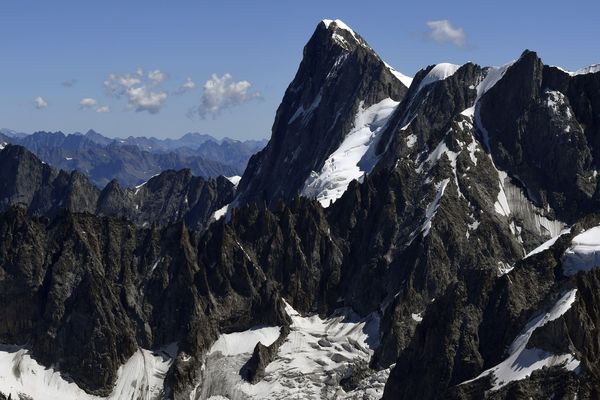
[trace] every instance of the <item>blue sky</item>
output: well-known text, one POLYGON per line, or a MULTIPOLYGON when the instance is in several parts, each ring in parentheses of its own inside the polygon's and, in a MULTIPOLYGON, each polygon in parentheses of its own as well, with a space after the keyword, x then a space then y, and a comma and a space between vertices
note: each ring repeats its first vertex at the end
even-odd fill
POLYGON ((500 65, 517 58, 526 47, 536 51, 546 63, 574 70, 600 61, 599 27, 600 3, 596 1, 553 2, 531 1, 476 2, 456 1, 403 2, 399 1, 222 1, 216 2, 194 1, 42 1, 20 0, 0 2, 0 126, 26 132, 45 130, 70 132, 94 129, 108 136, 137 136, 178 137, 187 132, 199 132, 242 139, 268 137, 277 107, 300 62, 303 47, 321 18, 341 19, 365 38, 381 57, 400 71, 411 76, 422 67, 439 62, 463 63, 470 60, 482 65, 500 65), (449 21, 444 25, 427 25, 432 21, 449 21), (207 81, 211 87, 207 90, 202 89, 207 81), (431 35, 436 26, 438 35, 431 35))

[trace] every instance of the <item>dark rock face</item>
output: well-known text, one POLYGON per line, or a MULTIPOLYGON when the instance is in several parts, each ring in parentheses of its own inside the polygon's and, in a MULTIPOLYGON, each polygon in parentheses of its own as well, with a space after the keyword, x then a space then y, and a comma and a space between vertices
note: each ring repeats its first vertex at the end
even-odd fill
POLYGON ((183 220, 189 228, 201 231, 207 227, 215 211, 232 201, 235 193, 235 188, 229 180, 221 176, 215 179, 206 180, 192 175, 190 170, 172 171, 164 172, 150 180, 142 186, 132 189, 123 189, 114 181, 105 187, 100 194, 97 205, 96 213, 105 216, 121 216, 141 226, 148 226, 154 224, 165 226, 183 220))
POLYGON ((42 132, 16 137, 0 136, 0 143, 4 142, 23 146, 53 167, 69 171, 76 170, 87 176, 94 185, 103 187, 115 178, 123 186, 137 185, 168 169, 190 169, 193 174, 207 179, 212 177, 242 175, 250 156, 264 147, 266 141, 247 141, 243 142, 229 139, 219 141, 207 135, 188 134, 178 140, 160 140, 152 138, 128 138, 124 140, 109 139, 93 131, 89 131, 86 135, 42 132))
POLYGON ((572 77, 556 68, 544 66, 535 53, 526 51, 497 84, 482 97, 479 110, 482 125, 487 130, 491 151, 498 166, 520 179, 527 188, 532 200, 542 207, 548 204, 556 211, 558 217, 570 222, 583 212, 589 212, 598 207, 596 192, 597 180, 594 173, 599 155, 596 144, 599 131, 598 115, 593 116, 592 110, 600 108, 599 79, 596 73, 572 77))
POLYGON ((258 342, 254 349, 251 357, 241 369, 240 374, 245 380, 251 383, 257 383, 264 377, 266 368, 275 358, 279 349, 291 331, 288 326, 283 326, 280 330, 280 335, 275 342, 268 346, 263 345, 261 342, 258 342))
POLYGON ((124 217, 142 226, 156 224, 163 226, 183 220, 190 228, 200 230, 206 227, 215 211, 229 203, 234 198, 235 188, 230 181, 222 177, 206 180, 200 177, 192 176, 190 170, 167 171, 153 178, 142 186, 132 189, 123 188, 114 180, 101 191, 91 184, 87 178, 77 171, 69 173, 55 170, 42 162, 34 155, 22 147, 9 145, 0 152, 0 209, 5 209, 10 206, 19 206, 25 208, 30 215, 53 217, 63 208, 78 213, 94 213, 104 216, 117 216, 124 217))
MULTIPOLYGON (((0 307, 3 323, 0 328, 0 341, 19 344, 31 343, 36 358, 47 366, 61 359, 61 370, 70 374, 80 386, 93 393, 106 394, 115 378, 116 370, 139 347, 151 348, 176 341, 182 351, 198 359, 220 331, 245 330, 256 323, 285 325, 287 321, 280 298, 271 282, 265 279, 239 249, 229 243, 228 250, 220 257, 236 260, 236 271, 204 264, 204 251, 197 235, 187 230, 182 223, 160 231, 156 229, 140 230, 128 222, 91 216, 63 214, 50 221, 29 218, 20 210, 12 209, 0 215, 0 264, 2 268, 0 307)), ((218 240, 229 241, 225 231, 218 240)))
POLYGON ((328 26, 322 21, 304 49, 304 56, 296 76, 288 88, 277 112, 273 126, 271 139, 265 149, 252 157, 241 180, 238 200, 241 204, 255 202, 273 205, 280 199, 288 200, 301 191, 311 171, 319 171, 328 156, 338 147, 352 126, 359 106, 368 107, 388 97, 400 102, 408 89, 394 76, 390 70, 361 37, 332 22, 328 26))

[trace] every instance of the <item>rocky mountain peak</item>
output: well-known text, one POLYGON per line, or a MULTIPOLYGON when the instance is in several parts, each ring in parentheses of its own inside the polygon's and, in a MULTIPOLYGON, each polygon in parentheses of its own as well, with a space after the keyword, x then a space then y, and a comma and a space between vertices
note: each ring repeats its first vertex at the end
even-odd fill
MULTIPOLYGON (((357 116, 377 104, 388 111, 385 116, 404 98, 407 88, 397 75, 366 43, 361 37, 341 21, 324 20, 319 24, 304 49, 303 58, 295 77, 287 89, 274 121, 271 139, 265 149, 252 157, 240 183, 238 203, 258 202, 274 205, 278 199, 289 199, 301 192, 309 183, 308 179, 323 170, 326 162, 341 145, 351 132, 365 122, 357 116)), ((383 114, 373 111, 367 125, 377 122, 383 124, 383 114)))
POLYGON ((317 27, 316 32, 319 32, 320 28, 324 27, 328 36, 335 44, 340 46, 345 49, 350 51, 358 45, 368 47, 366 41, 352 30, 349 26, 339 19, 333 20, 324 19, 317 27))

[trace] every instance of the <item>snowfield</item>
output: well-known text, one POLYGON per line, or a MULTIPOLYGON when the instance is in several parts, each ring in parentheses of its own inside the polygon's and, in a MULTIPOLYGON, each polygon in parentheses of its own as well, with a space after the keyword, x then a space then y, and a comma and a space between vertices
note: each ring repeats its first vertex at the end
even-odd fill
POLYGON ((254 385, 242 380, 239 374, 240 369, 250 357, 255 346, 260 340, 265 346, 275 341, 279 334, 279 327, 262 327, 243 332, 221 335, 210 350, 205 363, 202 380, 189 399, 286 399, 291 398, 342 399, 346 398, 377 399, 381 397, 385 383, 389 374, 389 370, 374 372, 359 384, 357 389, 346 394, 339 386, 340 380, 346 376, 353 365, 359 364, 366 365, 378 343, 379 331, 379 316, 374 313, 362 319, 347 309, 340 309, 331 318, 322 319, 318 316, 302 316, 287 304, 286 309, 292 320, 291 331, 279 349, 275 360, 267 367, 264 379, 254 385))
POLYGON ((573 238, 571 247, 565 251, 562 260, 564 274, 568 276, 574 275, 580 271, 589 271, 600 266, 600 226, 596 226, 583 232, 573 238))
POLYGON ((31 356, 28 350, 22 347, 5 345, 0 345, 0 392, 15 399, 27 396, 34 400, 96 400, 103 399, 116 400, 123 399, 152 400, 162 397, 164 380, 177 352, 177 345, 172 344, 155 352, 143 349, 139 349, 117 372, 117 381, 110 396, 105 398, 88 394, 53 368, 46 368, 35 361, 31 356))
POLYGON ((524 330, 513 342, 508 350, 509 357, 496 366, 485 371, 475 378, 461 384, 472 382, 487 375, 491 375, 495 378, 492 390, 497 390, 511 382, 521 380, 530 376, 534 371, 539 370, 545 367, 560 366, 569 371, 578 371, 580 362, 571 354, 564 354, 556 355, 540 349, 532 348, 527 348, 527 344, 531 336, 536 329, 543 326, 547 323, 557 319, 567 312, 575 301, 577 290, 573 289, 563 294, 556 302, 546 313, 542 313, 529 321, 524 330))
POLYGON ((389 98, 365 109, 361 105, 355 117, 354 125, 341 144, 327 159, 319 172, 313 171, 306 181, 302 192, 304 196, 317 199, 323 207, 327 207, 341 197, 352 180, 361 180, 365 174, 370 173, 376 164, 378 159, 375 153, 375 149, 382 132, 389 118, 399 103, 389 98))

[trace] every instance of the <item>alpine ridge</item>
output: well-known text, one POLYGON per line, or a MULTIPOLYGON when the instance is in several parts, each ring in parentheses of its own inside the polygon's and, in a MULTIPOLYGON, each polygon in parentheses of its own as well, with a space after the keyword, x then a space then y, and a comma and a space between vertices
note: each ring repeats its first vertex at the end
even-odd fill
POLYGON ((265 142, 249 140, 243 142, 227 138, 218 140, 208 135, 189 133, 178 139, 170 139, 160 140, 155 138, 137 137, 130 137, 120 140, 108 138, 92 130, 84 134, 77 133, 65 135, 61 132, 36 132, 29 135, 12 133, 6 130, 7 135, 3 135, 0 129, 0 143, 8 143, 25 147, 42 160, 52 166, 67 171, 77 170, 85 175, 95 185, 102 188, 115 178, 122 186, 131 186, 138 185, 165 170, 190 169, 193 174, 205 178, 215 178, 220 175, 235 176, 242 174, 251 155, 264 147, 265 142))
POLYGON ((34 396, 42 390, 56 398, 120 398, 227 399, 298 398, 351 399, 597 399, 600 385, 600 226, 599 199, 600 71, 593 67, 572 73, 544 64, 535 52, 526 50, 515 60, 499 67, 483 67, 473 63, 429 65, 410 79, 389 67, 355 31, 339 20, 322 20, 304 49, 304 56, 275 116, 271 139, 265 148, 251 158, 238 186, 224 177, 209 180, 193 177, 189 171, 167 171, 134 189, 122 189, 115 181, 100 192, 80 174, 55 171, 21 147, 8 145, 0 153, 0 320, 0 373, 0 391, 7 396, 34 396), (54 383, 45 387, 38 375, 54 383))
POLYGON ((101 190, 95 187, 84 175, 77 171, 67 172, 62 170, 58 171, 44 163, 23 147, 8 145, 0 151, 0 211, 12 206, 23 207, 29 215, 52 217, 64 210, 77 213, 87 213, 108 216, 124 217, 140 226, 147 227, 155 224, 162 227, 183 220, 189 228, 201 230, 208 226, 214 212, 232 200, 235 193, 235 186, 230 179, 221 176, 215 179, 205 179, 193 176, 188 169, 178 171, 168 170, 133 188, 124 188, 115 179, 101 190))

